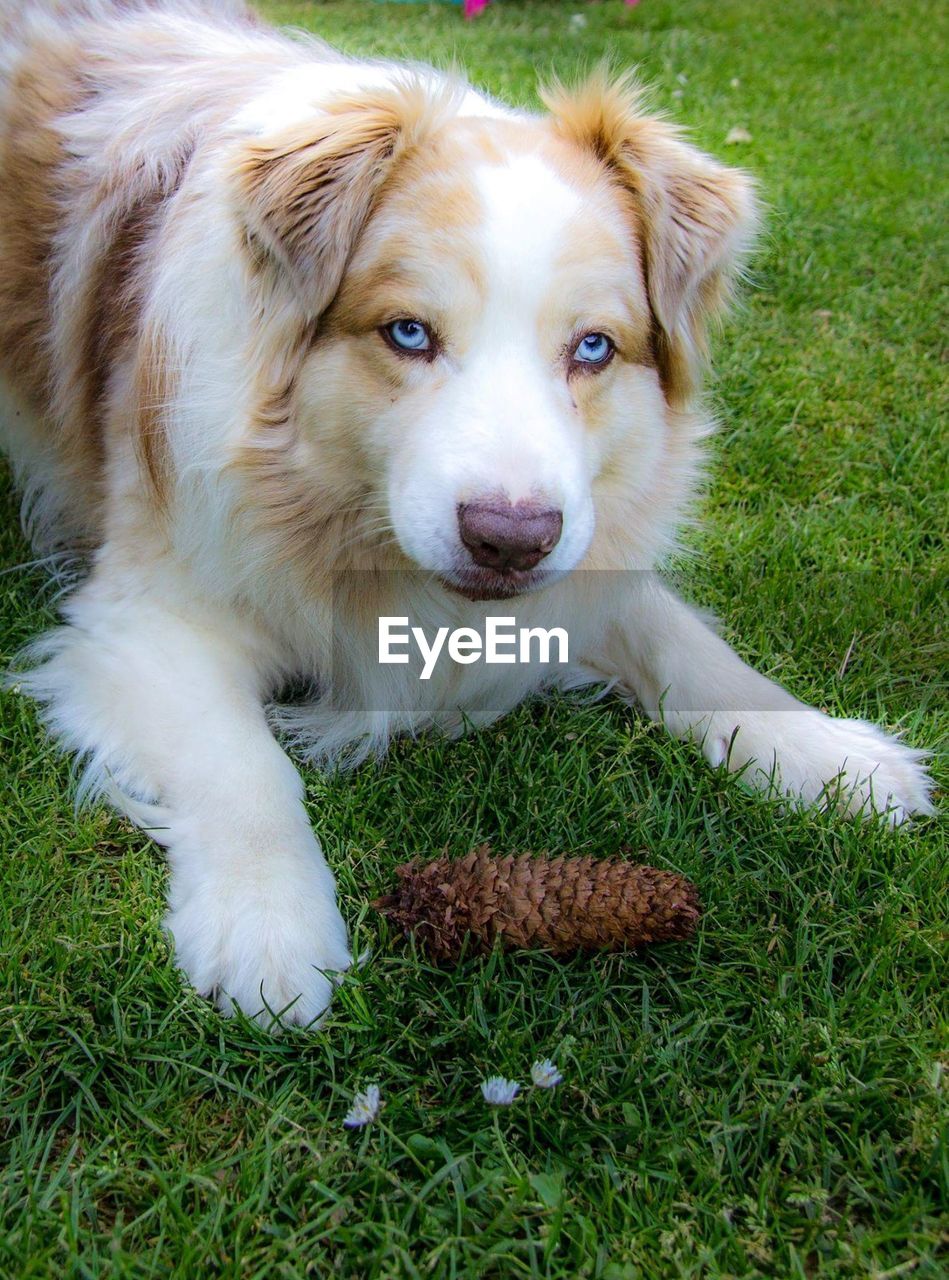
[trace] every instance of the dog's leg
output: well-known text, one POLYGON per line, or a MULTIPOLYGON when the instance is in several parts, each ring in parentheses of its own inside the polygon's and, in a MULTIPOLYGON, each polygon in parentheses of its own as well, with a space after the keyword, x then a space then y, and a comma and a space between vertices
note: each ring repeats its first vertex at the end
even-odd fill
POLYGON ((64 744, 86 758, 86 788, 105 795, 167 847, 171 873, 167 926, 174 940, 176 960, 200 993, 213 995, 226 1012, 237 1006, 266 1023, 278 1011, 286 1022, 308 1024, 329 1005, 333 972, 349 964, 346 930, 336 904, 333 878, 304 812, 301 778, 269 732, 263 707, 266 679, 259 656, 267 650, 256 630, 228 611, 204 603, 176 570, 137 578, 107 575, 101 566, 65 607, 69 624, 45 636, 36 647, 37 664, 19 683, 45 706, 46 721, 64 744))
POLYGON ((601 651, 589 663, 630 690, 651 716, 662 721, 674 736, 696 740, 710 764, 741 771, 745 780, 765 790, 773 783, 783 793, 815 805, 833 797, 848 814, 883 813, 895 825, 912 813, 931 813, 928 777, 921 763, 925 753, 910 748, 865 721, 835 719, 798 701, 781 687, 753 670, 692 610, 650 574, 637 574, 631 597, 616 614, 601 651))

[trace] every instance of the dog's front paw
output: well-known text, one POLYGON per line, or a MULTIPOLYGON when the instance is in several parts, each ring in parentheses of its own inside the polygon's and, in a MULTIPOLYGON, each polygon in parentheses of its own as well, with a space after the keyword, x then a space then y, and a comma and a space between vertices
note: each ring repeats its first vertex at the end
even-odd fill
POLYGON ((911 815, 932 813, 930 797, 931 782, 922 763, 927 753, 909 747, 866 721, 834 719, 810 707, 782 711, 750 713, 738 723, 714 716, 702 746, 712 765, 726 764, 730 770, 742 769, 744 779, 765 790, 773 784, 784 794, 798 798, 810 805, 833 804, 852 816, 883 815, 891 825, 899 825, 911 815))
POLYGON ((296 868, 289 875, 272 868, 268 875, 222 877, 192 868, 174 871, 165 926, 173 938, 176 962, 200 994, 214 998, 220 1009, 229 1015, 237 1008, 264 1025, 282 1024, 310 1025, 328 1009, 337 975, 351 965, 345 925, 337 907, 330 872, 324 867, 296 868))

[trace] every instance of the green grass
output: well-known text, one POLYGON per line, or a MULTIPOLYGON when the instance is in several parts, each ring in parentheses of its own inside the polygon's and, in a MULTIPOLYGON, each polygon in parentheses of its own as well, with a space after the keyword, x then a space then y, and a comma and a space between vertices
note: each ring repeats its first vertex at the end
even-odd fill
MULTIPOLYGON (((0 1275, 30 1276, 422 1277, 941 1276, 946 1007, 941 995, 947 889, 945 833, 935 818, 894 834, 813 815, 780 816, 621 707, 527 706, 491 731, 455 745, 423 739, 348 777, 305 776, 313 817, 339 877, 345 913, 373 959, 344 985, 324 1032, 273 1039, 246 1022, 225 1022, 178 981, 160 927, 165 872, 156 847, 102 809, 73 813, 69 768, 38 731, 31 707, 2 695, 0 1139, 0 1275), (487 838, 499 846, 614 851, 622 841, 697 880, 708 908, 696 944, 562 964, 541 956, 496 958, 440 973, 398 945, 364 904, 391 883, 392 866, 409 852, 462 851, 487 838), (524 1080, 532 1059, 552 1055, 566 1083, 489 1113, 477 1082, 493 1071, 524 1080), (379 1125, 352 1135, 340 1126, 354 1090, 376 1080, 386 1100, 379 1125)), ((759 174, 771 213, 745 306, 717 342, 714 392, 723 421, 704 519, 678 575, 691 597, 718 610, 739 649, 802 696, 839 713, 870 715, 929 747, 944 741, 946 460, 940 382, 940 100, 945 11, 919 0, 765 5, 753 0, 646 0, 633 11, 618 3, 500 3, 467 27, 454 7, 340 2, 268 6, 276 20, 312 26, 351 51, 462 61, 476 80, 518 102, 532 103, 536 68, 565 71, 607 53, 641 67, 657 96, 709 148, 759 174), (733 125, 749 129, 751 144, 723 146, 733 125), (589 19, 580 34, 567 29, 575 8, 589 19)), ((15 528, 15 499, 7 492, 0 583, 0 661, 51 621, 54 608, 15 528)))

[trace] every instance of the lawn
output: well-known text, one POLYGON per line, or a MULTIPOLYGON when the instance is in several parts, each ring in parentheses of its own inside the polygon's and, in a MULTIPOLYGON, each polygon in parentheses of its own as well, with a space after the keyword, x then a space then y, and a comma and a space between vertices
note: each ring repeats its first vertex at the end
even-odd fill
MULTIPOLYGON (((346 982, 323 1031, 272 1038, 246 1022, 226 1022, 178 981, 160 925, 165 874, 158 849, 103 808, 74 813, 69 768, 39 732, 31 706, 7 692, 0 703, 2 1030, 0 1034, 0 1276, 349 1277, 932 1277, 945 1274, 945 996, 946 840, 938 817, 894 833, 816 815, 778 814, 618 703, 529 705, 492 730, 454 745, 426 739, 396 748, 385 765, 334 777, 306 772, 308 800, 366 964, 346 982), (707 908, 697 941, 644 954, 557 962, 543 956, 497 957, 438 972, 398 944, 367 906, 408 852, 463 851, 485 839, 502 848, 581 849, 605 856, 623 844, 696 880, 707 908), (565 1083, 489 1111, 477 1085, 495 1071, 525 1082, 535 1057, 557 1060, 565 1083), (355 1091, 375 1081, 385 1100, 378 1124, 352 1134, 341 1123, 355 1091)), ((534 104, 535 75, 609 54, 640 66, 659 103, 689 125, 700 144, 758 174, 770 213, 743 306, 716 341, 713 392, 722 422, 702 525, 674 572, 688 596, 716 610, 739 650, 802 697, 841 714, 870 716, 929 748, 945 742, 946 468, 939 239, 945 9, 919 0, 768 4, 755 0, 501 2, 466 26, 455 7, 336 1, 265 6, 275 21, 310 26, 353 52, 460 61, 478 83, 519 103, 534 104), (752 140, 724 145, 735 126, 752 140)), ((56 603, 16 529, 16 502, 4 478, 0 576, 0 661, 52 620, 56 603)))

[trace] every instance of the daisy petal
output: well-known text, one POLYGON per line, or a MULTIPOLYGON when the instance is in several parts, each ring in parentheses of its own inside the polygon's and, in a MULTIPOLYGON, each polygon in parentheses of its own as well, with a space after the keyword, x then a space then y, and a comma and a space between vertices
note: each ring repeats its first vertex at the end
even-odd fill
POLYGON ((494 1106, 507 1106, 512 1104, 520 1089, 520 1084, 500 1076, 491 1076, 480 1085, 485 1103, 494 1106))
POLYGON ((348 1128, 361 1128, 377 1119, 381 1104, 380 1090, 377 1085, 369 1085, 364 1092, 357 1093, 354 1097, 352 1106, 344 1118, 343 1125, 348 1128))
POLYGON ((534 1085, 539 1088, 552 1089, 562 1082, 563 1077, 551 1059, 545 1059, 534 1062, 531 1068, 531 1077, 534 1085))

